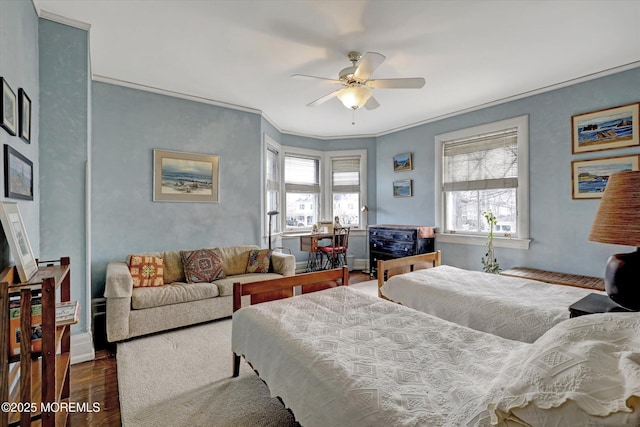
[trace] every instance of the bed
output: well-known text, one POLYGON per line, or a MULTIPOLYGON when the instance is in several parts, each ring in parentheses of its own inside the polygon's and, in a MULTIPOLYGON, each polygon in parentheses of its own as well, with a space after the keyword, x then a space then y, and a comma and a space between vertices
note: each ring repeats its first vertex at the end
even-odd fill
POLYGON ((258 298, 261 293, 278 291, 281 282, 285 294, 291 294, 292 281, 280 279, 254 284, 234 286, 234 310, 232 332, 232 349, 234 353, 234 377, 238 374, 240 355, 245 358, 268 386, 272 396, 278 396, 303 426, 437 426, 598 425, 634 426, 639 424, 638 407, 640 399, 640 317, 637 313, 604 314, 579 317, 557 325, 532 344, 514 341, 472 329, 378 298, 336 284, 349 273, 338 271, 299 275, 299 285, 309 286, 317 279, 326 289, 280 300, 240 307, 243 294, 258 298), (333 287, 327 285, 327 279, 336 281, 333 287))
POLYGON ((462 325, 510 339, 531 343, 556 324, 569 318, 568 306, 591 293, 606 293, 592 289, 546 283, 534 280, 466 270, 440 264, 440 255, 435 253, 380 262, 378 268, 379 295, 387 299, 415 309, 462 325), (399 271, 403 266, 407 272, 402 274, 390 275, 394 271, 399 271), (425 263, 431 268, 416 269, 417 265, 425 263), (384 282, 385 272, 389 278, 384 282))

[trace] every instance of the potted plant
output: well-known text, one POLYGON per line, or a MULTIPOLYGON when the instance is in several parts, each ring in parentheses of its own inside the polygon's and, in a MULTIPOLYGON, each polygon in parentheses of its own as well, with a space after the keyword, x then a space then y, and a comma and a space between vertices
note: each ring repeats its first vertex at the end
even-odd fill
POLYGON ((483 215, 489 226, 488 240, 486 245, 487 247, 487 252, 484 257, 482 257, 481 261, 483 265, 483 271, 489 273, 498 273, 500 268, 494 253, 493 241, 494 235, 493 231, 494 227, 497 223, 497 219, 492 212, 483 211, 483 215))

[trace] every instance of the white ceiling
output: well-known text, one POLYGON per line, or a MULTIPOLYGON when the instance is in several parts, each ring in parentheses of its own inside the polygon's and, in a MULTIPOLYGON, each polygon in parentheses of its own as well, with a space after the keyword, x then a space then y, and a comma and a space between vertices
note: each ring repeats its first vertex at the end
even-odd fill
POLYGON ((640 66, 640 0, 571 1, 484 1, 406 1, 364 0, 344 1, 258 0, 32 0, 41 16, 57 15, 91 25, 90 36, 93 79, 138 85, 261 112, 282 132, 325 138, 376 135, 540 90, 597 73, 640 66), (304 105, 336 89, 329 83, 289 78, 294 72, 336 79, 338 71, 350 65, 345 55, 351 50, 380 52, 388 58, 375 72, 372 78, 425 77, 427 83, 421 90, 379 89, 373 92, 381 107, 375 110, 357 110, 353 126, 351 112, 335 99, 313 108, 304 105))

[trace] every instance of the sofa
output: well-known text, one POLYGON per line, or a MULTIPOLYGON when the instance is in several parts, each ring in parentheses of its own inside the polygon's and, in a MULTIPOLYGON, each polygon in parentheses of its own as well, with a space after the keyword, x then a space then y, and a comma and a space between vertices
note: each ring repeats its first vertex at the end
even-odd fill
POLYGON ((159 282, 148 286, 134 286, 134 278, 130 269, 131 255, 126 260, 109 262, 107 266, 105 288, 107 341, 113 342, 226 317, 232 316, 233 283, 237 282, 246 283, 261 280, 267 280, 295 274, 295 256, 274 252, 270 254, 268 272, 247 273, 249 258, 260 248, 251 245, 214 248, 221 262, 224 277, 216 279, 211 282, 187 283, 183 262, 184 251, 146 252, 134 256, 152 257, 158 261, 162 277, 159 282))

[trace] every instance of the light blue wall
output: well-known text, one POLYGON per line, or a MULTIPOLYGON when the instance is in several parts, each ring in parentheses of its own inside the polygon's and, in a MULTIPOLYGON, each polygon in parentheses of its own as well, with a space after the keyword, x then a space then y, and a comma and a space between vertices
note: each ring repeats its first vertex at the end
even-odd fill
MULTIPOLYGON (((434 199, 434 136, 442 133, 522 115, 529 115, 530 200, 530 235, 533 240, 529 250, 496 248, 496 252, 501 268, 524 266, 562 272, 603 277, 606 259, 614 252, 630 252, 632 248, 589 242, 588 236, 599 202, 598 200, 571 200, 571 161, 640 153, 640 147, 595 152, 571 155, 571 116, 578 114, 640 101, 640 67, 628 71, 608 76, 424 125, 378 138, 377 175, 377 190, 378 222, 383 223, 418 224, 431 225, 435 222, 434 199), (414 171, 398 173, 392 172, 391 161, 393 155, 404 152, 413 152, 414 171), (394 199, 392 195, 392 182, 397 179, 414 179, 414 197, 394 199)), ((438 243, 437 248, 443 251, 443 263, 475 270, 481 269, 480 259, 484 254, 484 247, 438 243)))
MULTIPOLYGON (((18 206, 24 221, 30 243, 35 257, 40 257, 40 211, 39 207, 40 193, 39 177, 40 173, 39 157, 40 139, 39 125, 40 87, 38 77, 38 19, 31 1, 0 1, 0 74, 7 82, 15 94, 17 100, 19 88, 23 88, 31 100, 32 108, 31 143, 29 145, 17 136, 12 136, 0 127, 0 157, 4 158, 4 145, 8 144, 33 162, 34 201, 15 200, 4 197, 4 174, 0 173, 1 200, 18 202, 18 206)), ((10 256, 8 245, 0 226, 0 269, 14 263, 10 256)), ((3 159, 0 165, 5 164, 3 159)))
POLYGON ((189 249, 242 244, 260 244, 262 213, 260 209, 261 191, 261 119, 259 115, 94 81, 92 95, 92 193, 92 293, 95 298, 103 293, 106 266, 109 261, 123 259, 134 252, 189 249), (219 203, 173 203, 152 201, 153 149, 159 149, 220 155, 219 203))
POLYGON ((85 169, 88 156, 89 86, 88 35, 87 31, 46 20, 41 18, 39 29, 41 103, 41 119, 40 123, 41 145, 40 153, 41 175, 40 183, 41 191, 40 211, 41 221, 41 253, 43 259, 55 259, 68 255, 71 259, 71 299, 79 301, 83 308, 83 313, 78 324, 73 326, 72 333, 87 330, 85 311, 90 309, 86 303, 86 245, 86 214, 85 169))

